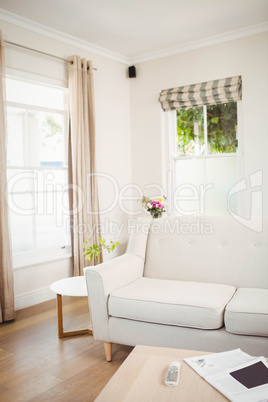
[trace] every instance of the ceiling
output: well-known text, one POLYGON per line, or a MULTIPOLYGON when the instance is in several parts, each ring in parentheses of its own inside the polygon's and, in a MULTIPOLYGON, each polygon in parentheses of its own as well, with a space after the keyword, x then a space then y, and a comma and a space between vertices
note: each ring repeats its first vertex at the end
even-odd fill
POLYGON ((196 42, 202 40, 222 35, 261 24, 268 21, 268 0, 22 0, 0 0, 0 8, 34 22, 80 39, 89 43, 116 53, 131 60, 143 56, 196 42))

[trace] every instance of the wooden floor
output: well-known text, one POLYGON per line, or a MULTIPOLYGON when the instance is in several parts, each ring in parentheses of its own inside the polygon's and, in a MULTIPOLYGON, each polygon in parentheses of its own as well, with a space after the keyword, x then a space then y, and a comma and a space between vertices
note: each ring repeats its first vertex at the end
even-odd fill
MULTIPOLYGON (((56 301, 52 300, 41 304, 18 311, 15 321, 0 324, 0 402, 29 401, 94 401, 96 397, 128 355, 133 348, 127 346, 113 345, 113 360, 110 364, 106 362, 102 343, 94 340, 91 335, 76 336, 59 339, 57 333, 56 301)), ((89 315, 87 302, 87 298, 75 298, 63 297, 63 304, 64 330, 87 328, 89 315)))

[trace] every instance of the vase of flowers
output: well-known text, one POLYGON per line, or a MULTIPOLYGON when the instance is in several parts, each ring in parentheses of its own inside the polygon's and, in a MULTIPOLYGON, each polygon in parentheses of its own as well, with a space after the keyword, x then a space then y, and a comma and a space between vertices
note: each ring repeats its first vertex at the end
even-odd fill
POLYGON ((163 212, 166 212, 165 207, 165 202, 166 198, 165 196, 161 197, 157 197, 156 201, 147 197, 143 196, 141 202, 142 202, 142 204, 151 215, 153 219, 159 218, 162 217, 163 212))

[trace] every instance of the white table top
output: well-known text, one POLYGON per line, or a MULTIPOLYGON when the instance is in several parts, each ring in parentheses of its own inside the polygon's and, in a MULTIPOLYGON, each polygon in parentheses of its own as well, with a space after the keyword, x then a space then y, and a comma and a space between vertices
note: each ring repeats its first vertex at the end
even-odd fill
POLYGON ((51 284, 50 289, 54 292, 61 295, 70 296, 81 297, 86 296, 88 295, 86 285, 85 277, 83 276, 78 276, 76 277, 71 277, 60 280, 57 281, 51 284))

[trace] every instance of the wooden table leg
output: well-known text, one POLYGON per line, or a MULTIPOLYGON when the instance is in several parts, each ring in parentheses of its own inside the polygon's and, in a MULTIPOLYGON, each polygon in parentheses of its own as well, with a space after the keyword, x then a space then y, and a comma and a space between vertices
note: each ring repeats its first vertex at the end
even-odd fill
POLYGON ((63 323, 62 306, 62 295, 58 294, 57 295, 57 306, 58 324, 58 336, 59 338, 63 337, 63 323))
POLYGON ((58 325, 58 337, 60 338, 77 335, 89 334, 93 335, 93 331, 90 329, 77 330, 64 332, 63 327, 63 319, 62 300, 62 295, 58 294, 57 295, 57 305, 58 325))

